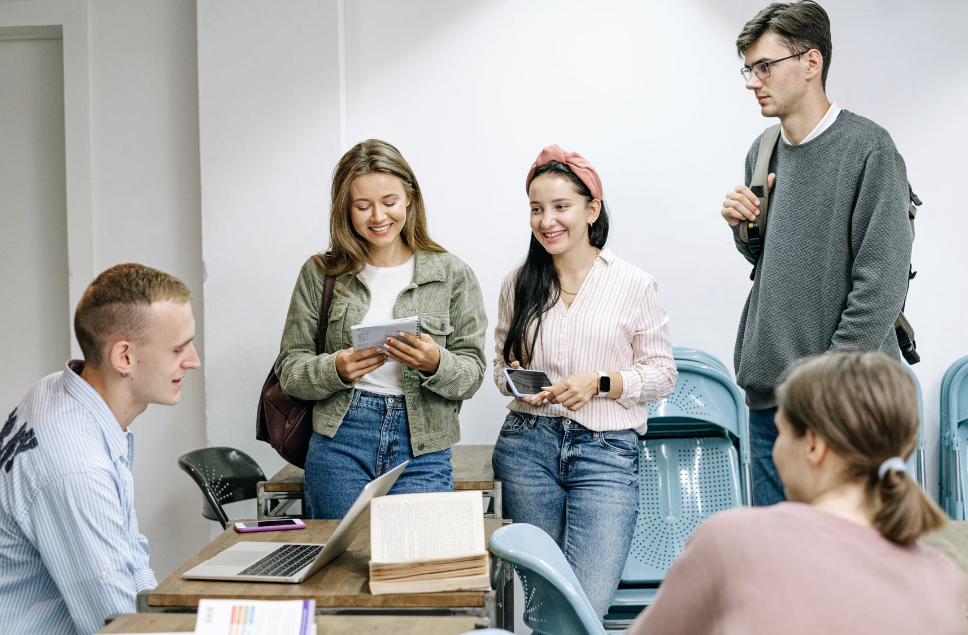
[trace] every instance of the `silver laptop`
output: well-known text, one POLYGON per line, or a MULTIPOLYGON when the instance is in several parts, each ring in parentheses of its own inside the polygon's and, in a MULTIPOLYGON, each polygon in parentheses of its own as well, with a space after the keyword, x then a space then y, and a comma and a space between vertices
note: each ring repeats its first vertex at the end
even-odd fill
POLYGON ((183 578, 192 579, 297 583, 301 582, 344 552, 356 537, 364 520, 369 517, 369 504, 372 499, 387 494, 408 463, 404 462, 366 485, 332 535, 327 543, 323 544, 241 541, 232 545, 214 557, 183 573, 183 578))

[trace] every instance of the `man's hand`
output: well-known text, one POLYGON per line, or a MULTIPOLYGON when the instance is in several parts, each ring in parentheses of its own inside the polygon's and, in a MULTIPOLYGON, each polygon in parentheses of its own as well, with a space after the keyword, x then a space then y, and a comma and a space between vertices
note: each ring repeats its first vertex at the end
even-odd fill
POLYGON ((398 339, 388 338, 387 343, 387 352, 390 358, 409 367, 431 375, 437 372, 440 362, 440 349, 434 340, 427 334, 422 334, 419 339, 415 335, 405 332, 400 332, 398 339))
MULTIPOLYGON (((735 226, 744 220, 755 220, 759 213, 759 200, 746 185, 740 185, 727 194, 721 210, 721 215, 730 226, 735 226)), ((776 177, 776 173, 770 173, 767 182, 768 191, 772 189, 776 177)))
POLYGON ((344 383, 351 383, 355 382, 366 374, 382 366, 387 361, 387 356, 383 354, 379 347, 373 347, 357 351, 351 348, 338 351, 335 361, 337 373, 344 383))

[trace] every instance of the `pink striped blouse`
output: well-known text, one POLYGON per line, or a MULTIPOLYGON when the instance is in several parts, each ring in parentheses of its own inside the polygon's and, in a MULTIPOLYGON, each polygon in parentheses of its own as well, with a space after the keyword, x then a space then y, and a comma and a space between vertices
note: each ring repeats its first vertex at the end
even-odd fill
MULTIPOLYGON (((515 398, 508 406, 510 410, 543 416, 563 416, 595 431, 633 429, 641 435, 646 430, 648 413, 646 403, 660 400, 673 392, 677 376, 667 325, 668 317, 659 302, 656 282, 649 274, 617 257, 606 247, 596 259, 570 308, 560 300, 544 315, 533 358, 526 368, 544 371, 554 383, 578 372, 621 372, 624 390, 618 400, 596 395, 579 411, 571 411, 559 404, 529 405, 515 398)), ((503 348, 512 317, 515 271, 504 278, 499 304, 499 317, 495 332, 494 381, 503 394, 509 395, 504 374, 503 348)))

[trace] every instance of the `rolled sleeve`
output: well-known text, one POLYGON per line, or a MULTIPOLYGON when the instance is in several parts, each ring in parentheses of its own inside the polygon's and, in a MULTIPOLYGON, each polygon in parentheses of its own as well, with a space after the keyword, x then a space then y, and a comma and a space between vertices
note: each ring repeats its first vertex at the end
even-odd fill
POLYGON ((142 534, 132 535, 126 510, 119 500, 117 484, 105 475, 79 473, 63 475, 40 491, 28 511, 28 519, 35 545, 47 570, 60 592, 78 632, 84 634, 94 633, 104 627, 105 618, 112 614, 136 612, 136 593, 157 586, 155 575, 148 565, 149 554, 147 541, 142 534))
POLYGON ((656 281, 650 280, 641 303, 637 320, 638 327, 633 335, 632 344, 634 365, 629 369, 619 371, 623 380, 623 393, 617 401, 621 405, 628 408, 636 404, 658 401, 672 393, 678 376, 668 329, 669 318, 659 302, 656 281))

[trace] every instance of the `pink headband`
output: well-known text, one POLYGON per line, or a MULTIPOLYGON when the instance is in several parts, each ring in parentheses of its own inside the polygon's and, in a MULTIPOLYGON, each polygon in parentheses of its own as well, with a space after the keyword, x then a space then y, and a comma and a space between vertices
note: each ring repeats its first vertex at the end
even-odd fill
POLYGON ((566 152, 557 145, 552 145, 543 149, 530 169, 526 182, 526 191, 528 191, 536 169, 552 161, 556 161, 568 166, 572 171, 589 189, 594 199, 602 200, 603 193, 601 180, 593 166, 577 152, 566 152))

